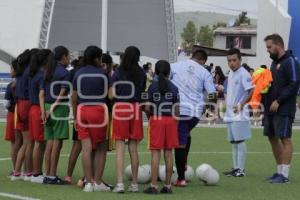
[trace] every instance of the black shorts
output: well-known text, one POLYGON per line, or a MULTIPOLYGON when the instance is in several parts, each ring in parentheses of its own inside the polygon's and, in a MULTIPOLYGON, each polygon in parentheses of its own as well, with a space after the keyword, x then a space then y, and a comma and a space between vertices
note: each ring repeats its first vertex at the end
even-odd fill
POLYGON ((264 127, 264 135, 270 137, 287 138, 291 138, 292 136, 292 128, 293 118, 289 117, 290 116, 276 115, 266 115, 264 118, 264 123, 263 121, 264 127))
POLYGON ((72 137, 73 141, 78 141, 79 140, 78 137, 78 133, 75 129, 73 125, 73 136, 72 137))

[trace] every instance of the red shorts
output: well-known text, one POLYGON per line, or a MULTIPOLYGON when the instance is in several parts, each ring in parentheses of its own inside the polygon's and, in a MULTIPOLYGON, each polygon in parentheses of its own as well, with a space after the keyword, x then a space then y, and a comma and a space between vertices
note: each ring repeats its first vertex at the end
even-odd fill
POLYGON ((113 139, 116 140, 126 140, 126 139, 139 141, 143 139, 144 135, 143 130, 143 123, 141 106, 137 103, 116 103, 113 108, 112 117, 112 131, 113 139))
POLYGON ((14 112, 9 112, 7 113, 7 117, 6 128, 5 137, 4 139, 8 141, 14 142, 15 140, 15 135, 14 120, 14 112))
POLYGON ((17 115, 16 130, 23 131, 28 131, 29 129, 29 125, 28 120, 29 116, 30 102, 27 100, 17 100, 17 115))
POLYGON ((40 106, 36 105, 31 105, 29 113, 29 130, 31 137, 32 140, 41 142, 44 141, 44 126, 41 117, 41 111, 40 106))
POLYGON ((170 116, 161 116, 158 118, 151 117, 149 121, 148 134, 148 148, 151 150, 172 149, 176 148, 179 146, 178 135, 177 120, 170 116))
POLYGON ((77 129, 78 133, 78 139, 81 140, 89 138, 91 139, 93 149, 95 149, 97 144, 106 141, 107 128, 108 120, 108 113, 105 105, 78 105, 77 111, 76 124, 77 129))

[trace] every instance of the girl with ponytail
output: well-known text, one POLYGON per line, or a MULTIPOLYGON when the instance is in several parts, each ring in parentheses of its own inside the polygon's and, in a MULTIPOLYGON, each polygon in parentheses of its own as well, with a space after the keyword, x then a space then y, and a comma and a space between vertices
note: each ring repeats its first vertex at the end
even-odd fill
POLYGON ((129 187, 129 192, 138 192, 137 176, 138 172, 139 161, 137 147, 138 143, 143 139, 143 131, 142 110, 140 105, 142 93, 145 91, 146 83, 146 75, 138 63, 140 58, 140 52, 138 48, 130 45, 125 51, 121 64, 114 73, 111 79, 109 93, 109 97, 114 100, 115 103, 113 107, 112 116, 112 136, 115 141, 116 139, 116 156, 117 178, 117 184, 113 192, 121 193, 125 192, 123 180, 124 172, 124 162, 125 140, 128 140, 129 151, 131 160, 132 172, 132 181, 129 187))
POLYGON ((151 167, 151 183, 149 187, 144 190, 144 193, 149 194, 156 194, 159 192, 157 183, 160 159, 161 151, 163 151, 166 165, 166 175, 164 187, 160 191, 160 193, 172 193, 171 184, 171 178, 173 170, 173 155, 172 153, 173 149, 178 147, 177 118, 179 115, 179 94, 178 89, 172 82, 168 80, 170 73, 170 65, 167 61, 161 60, 155 64, 155 73, 159 80, 150 85, 148 91, 148 102, 145 109, 149 117, 150 115, 148 131, 149 135, 148 146, 152 156, 151 167))
POLYGON ((43 86, 43 82, 44 72, 47 65, 49 56, 52 52, 48 49, 42 49, 37 52, 32 58, 29 67, 29 71, 30 76, 29 81, 29 90, 28 88, 29 95, 29 99, 31 106, 29 112, 29 130, 31 138, 34 142, 33 146, 33 169, 32 173, 31 182, 36 183, 43 183, 44 178, 42 168, 43 164, 43 160, 45 147, 44 130, 43 122, 41 116, 41 112, 39 98, 40 90, 43 86))

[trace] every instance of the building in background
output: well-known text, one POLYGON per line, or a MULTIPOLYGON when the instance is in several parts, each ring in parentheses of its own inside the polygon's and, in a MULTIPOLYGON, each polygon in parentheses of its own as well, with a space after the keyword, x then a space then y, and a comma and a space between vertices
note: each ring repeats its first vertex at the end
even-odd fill
MULTIPOLYGON (((52 48, 59 44, 67 46, 73 51, 81 51, 86 45, 95 44, 101 46, 102 20, 101 9, 102 11, 102 0, 28 0, 24 1, 16 0, 1 0, 0 15, 0 22, 1 26, 0 37, 0 72, 9 72, 9 68, 7 64, 11 58, 16 56, 22 51, 27 48, 38 47, 48 47, 52 48)), ((176 48, 174 14, 173 0, 108 0, 107 50, 113 52, 119 52, 129 45, 135 45, 140 48, 143 55, 157 59, 166 59, 172 62, 176 60, 176 48)), ((216 34, 215 43, 215 47, 226 49, 233 46, 241 47, 243 52, 251 51, 253 53, 256 47, 256 56, 244 57, 242 61, 247 63, 252 67, 256 67, 262 64, 270 65, 271 61, 267 52, 263 41, 266 35, 277 33, 281 34, 286 44, 290 44, 290 48, 294 49, 297 56, 299 57, 300 53, 298 34, 300 30, 298 9, 300 2, 299 0, 258 0, 257 31, 255 40, 254 32, 250 38, 247 36, 229 35, 225 37, 216 34)), ((221 66, 227 66, 226 57, 210 57, 208 62, 212 62, 221 66)))
POLYGON ((227 50, 233 48, 237 48, 241 50, 241 52, 248 54, 252 54, 254 55, 256 54, 257 34, 257 29, 256 25, 240 25, 242 26, 224 27, 220 27, 215 30, 213 34, 214 34, 213 43, 213 47, 219 49, 225 49, 227 50))

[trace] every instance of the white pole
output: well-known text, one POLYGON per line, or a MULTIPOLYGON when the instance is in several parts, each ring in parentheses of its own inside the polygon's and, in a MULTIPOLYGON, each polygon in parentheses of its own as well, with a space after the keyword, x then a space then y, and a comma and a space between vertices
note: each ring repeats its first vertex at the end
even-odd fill
POLYGON ((102 0, 102 15, 101 32, 101 46, 104 53, 108 52, 107 51, 107 27, 108 21, 107 23, 108 19, 108 0, 102 0))

